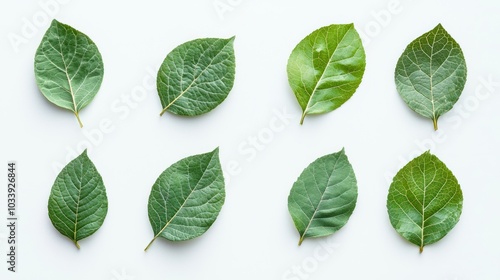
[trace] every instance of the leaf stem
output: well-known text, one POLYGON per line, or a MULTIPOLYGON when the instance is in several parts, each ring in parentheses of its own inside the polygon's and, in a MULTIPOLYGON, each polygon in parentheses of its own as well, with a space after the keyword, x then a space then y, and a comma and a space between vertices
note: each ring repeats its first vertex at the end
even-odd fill
POLYGON ((147 246, 144 250, 146 252, 157 238, 157 236, 155 236, 147 246))
POLYGON ((160 116, 161 116, 166 112, 169 107, 168 106, 166 107, 161 111, 160 116))
POLYGON ((73 241, 74 243, 78 250, 79 248, 80 250, 80 244, 79 246, 78 241, 74 240, 73 241))
POLYGON ((76 112, 74 113, 77 119, 81 129, 82 127, 83 129, 83 125, 81 120, 79 116, 79 114, 80 113, 76 112))
POLYGON ((420 254, 422 254, 424 247, 422 246, 421 245, 419 250, 420 254))
POLYGON ((300 124, 301 125, 303 125, 304 120, 306 116, 306 113, 304 112, 301 117, 300 124))
POLYGON ((434 130, 437 131, 438 129, 437 119, 435 118, 433 118, 434 130))
POLYGON ((304 236, 301 236, 299 240, 298 246, 302 246, 301 245, 304 239, 304 236))

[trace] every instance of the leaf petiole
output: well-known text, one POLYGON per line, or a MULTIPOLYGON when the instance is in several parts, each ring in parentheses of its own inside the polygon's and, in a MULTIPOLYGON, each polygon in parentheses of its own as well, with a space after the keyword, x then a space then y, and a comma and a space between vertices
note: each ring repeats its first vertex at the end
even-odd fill
POLYGON ((437 131, 438 129, 437 118, 434 118, 433 120, 434 130, 437 131))
POLYGON ((74 113, 77 119, 81 129, 82 127, 83 129, 83 124, 79 116, 79 114, 80 113, 76 112, 74 113))
POLYGON ((79 248, 80 250, 80 244, 79 246, 78 241, 74 240, 73 241, 74 243, 78 250, 79 248))
POLYGON ((144 250, 146 252, 154 242, 157 238, 159 236, 155 236, 147 246, 144 250))
POLYGON ((303 113, 300 121, 300 125, 303 125, 304 120, 306 116, 305 110, 304 113, 303 113))

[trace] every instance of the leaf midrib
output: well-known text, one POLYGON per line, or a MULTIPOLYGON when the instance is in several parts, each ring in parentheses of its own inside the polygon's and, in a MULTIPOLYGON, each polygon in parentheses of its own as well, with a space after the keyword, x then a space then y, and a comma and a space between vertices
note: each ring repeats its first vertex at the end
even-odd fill
MULTIPOLYGON (((57 35, 59 46, 59 53, 61 57, 62 61, 64 65, 64 71, 69 87, 69 92, 71 96, 73 105, 73 110, 74 114, 76 117, 81 128, 82 126, 83 128, 83 124, 81 120, 80 121, 79 112, 77 106, 76 99, 72 84, 72 80, 69 76, 68 69, 68 67, 65 60, 62 47, 61 39, 59 35, 59 27, 57 24, 57 35)), ((75 43, 75 51, 78 43, 78 40, 76 38, 75 43)), ((69 30, 71 31, 66 30, 66 34, 73 31, 69 30)), ((75 33, 75 38, 77 37, 75 33)))
POLYGON ((424 159, 423 164, 423 170, 422 170, 424 182, 423 193, 423 199, 421 204, 422 212, 421 234, 421 238, 420 251, 421 253, 423 251, 424 243, 424 235, 425 217, 425 208, 426 208, 425 204, 426 196, 426 192, 428 185, 426 181, 426 162, 424 159))
POLYGON ((348 33, 350 32, 353 27, 351 26, 344 34, 341 39, 338 43, 328 62, 324 68, 321 75, 316 84, 309 97, 309 99, 303 113, 304 118, 307 113, 307 111, 310 107, 310 103, 313 98, 313 97, 317 91, 317 87, 318 88, 320 83, 323 79, 327 69, 330 65, 338 49, 338 47, 342 42, 345 38, 348 33))
POLYGON ((61 39, 59 35, 59 26, 57 26, 57 31, 58 35, 57 35, 59 46, 59 53, 61 57, 64 67, 64 72, 67 79, 67 81, 69 85, 69 90, 72 100, 74 112, 76 114, 78 114, 75 96, 72 85, 72 81, 68 73, 68 67, 66 63, 65 58, 63 54, 61 39))
POLYGON ((78 226, 79 210, 80 202, 81 198, 82 182, 87 172, 86 170, 84 171, 84 161, 80 162, 80 168, 82 172, 81 178, 79 178, 78 183, 79 183, 77 188, 78 192, 78 195, 76 203, 75 216, 75 222, 73 236, 73 240, 78 249, 80 248, 77 238, 77 230, 78 226))
POLYGON ((436 113, 434 101, 433 82, 433 78, 432 65, 434 53, 434 47, 438 31, 434 33, 433 43, 431 46, 431 51, 429 67, 430 79, 430 91, 432 108, 433 116, 433 120, 435 124, 436 127, 437 125, 436 113))
MULTIPOLYGON (((79 246, 77 242, 77 228, 78 224, 79 208, 80 203, 81 195, 82 182, 83 176, 82 177, 79 181, 78 192, 78 199, 76 205, 75 216, 74 235, 74 236, 73 240, 75 244, 79 249, 79 246)), ((83 164, 81 164, 81 168, 83 168, 83 164)))
POLYGON ((334 172, 338 163, 340 159, 340 155, 336 160, 333 167, 329 177, 328 179, 327 186, 322 194, 322 195, 316 207, 314 212, 309 221, 309 222, 300 238, 299 245, 301 244, 315 217, 315 215, 316 215, 320 205, 322 202, 330 182, 333 176, 333 172, 334 172))

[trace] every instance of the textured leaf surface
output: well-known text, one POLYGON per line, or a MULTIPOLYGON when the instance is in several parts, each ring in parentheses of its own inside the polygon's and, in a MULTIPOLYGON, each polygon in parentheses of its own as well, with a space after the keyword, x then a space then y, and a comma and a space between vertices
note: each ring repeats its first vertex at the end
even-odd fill
POLYGON ((235 58, 233 45, 234 37, 227 39, 210 38, 202 39, 198 39, 184 43, 176 48, 168 54, 160 68, 157 79, 157 87, 163 110, 161 114, 167 111, 177 115, 190 116, 200 115, 208 112, 212 110, 224 101, 233 87, 235 75, 235 58))
POLYGON ((354 93, 360 84, 365 70, 365 54, 360 37, 352 24, 345 24, 341 25, 332 25, 318 29, 309 35, 296 46, 289 57, 287 70, 289 83, 303 111, 301 125, 306 115, 326 113, 334 110, 346 102, 354 93))
POLYGON ((44 96, 51 102, 58 106, 69 110, 73 112, 82 126, 79 116, 79 112, 93 100, 97 93, 103 80, 104 70, 102 58, 97 47, 91 39, 86 35, 69 26, 54 20, 44 36, 35 56, 35 73, 37 85, 44 96))
POLYGON ((467 71, 465 59, 462 50, 458 44, 447 32, 440 23, 434 29, 418 38, 409 44, 398 61, 395 73, 395 79, 398 92, 404 101, 412 110, 421 115, 432 120, 434 124, 434 127, 437 131, 437 123, 440 116, 452 109, 453 105, 457 102, 465 86, 467 71))
POLYGON ((337 231, 345 225, 354 210, 357 199, 357 183, 354 172, 343 150, 339 152, 324 156, 311 163, 302 173, 298 179, 294 184, 288 198, 288 208, 300 236, 299 246, 305 238, 326 236, 332 234, 337 231))
POLYGON ((108 202, 103 181, 95 166, 84 151, 81 155, 65 166, 56 179, 49 198, 48 209, 50 219, 55 228, 62 234, 72 240, 79 249, 78 241, 83 239, 95 233, 102 225, 106 216, 108 208, 108 202))
POLYGON ((412 243, 420 247, 421 253, 425 245, 435 243, 444 237, 458 223, 462 210, 463 198, 460 186, 452 173, 443 162, 429 152, 425 153, 411 161, 397 173, 390 187, 387 204, 390 220, 392 225, 400 235, 412 243))
POLYGON ((148 212, 150 221, 155 236, 146 249, 160 236, 172 241, 182 241, 195 238, 206 232, 215 221, 224 203, 225 197, 224 180, 219 158, 219 152, 218 148, 212 152, 188 157, 179 161, 168 168, 161 174, 153 186, 149 197, 148 212))

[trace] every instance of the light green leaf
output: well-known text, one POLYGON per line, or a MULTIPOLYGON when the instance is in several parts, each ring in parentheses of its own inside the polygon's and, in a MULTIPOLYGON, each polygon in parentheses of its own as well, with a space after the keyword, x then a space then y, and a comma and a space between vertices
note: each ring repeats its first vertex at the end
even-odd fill
POLYGON ((81 127, 83 126, 78 113, 94 99, 101 85, 103 79, 104 71, 102 58, 97 47, 91 39, 86 35, 69 26, 54 20, 44 36, 35 56, 35 72, 36 82, 41 92, 49 101, 58 106, 73 112, 77 118, 81 127))
POLYGON ((161 174, 153 186, 149 197, 148 212, 154 234, 154 238, 145 249, 146 251, 159 236, 172 241, 182 241, 195 238, 206 232, 215 221, 224 203, 225 197, 224 180, 219 158, 219 148, 212 152, 188 157, 179 161, 168 168, 161 174))
POLYGON ((184 43, 176 48, 167 55, 158 73, 157 82, 157 87, 163 110, 160 115, 162 115, 167 111, 177 115, 188 116, 194 116, 203 114, 212 110, 224 101, 233 87, 235 75, 235 58, 233 45, 234 37, 227 39, 220 39, 214 38, 198 39, 184 43))
POLYGON ((305 238, 328 236, 332 234, 344 226, 353 212, 356 205, 357 197, 357 183, 353 169, 343 149, 339 152, 324 156, 316 160, 305 169, 292 187, 288 200, 288 208, 297 229, 300 235, 299 246, 305 238))
POLYGON ((424 34, 409 44, 401 56, 397 64, 395 72, 395 79, 398 92, 406 104, 415 112, 433 121, 435 131, 438 127, 437 123, 440 116, 452 109, 453 105, 457 102, 465 86, 467 71, 465 59, 462 51, 459 45, 447 32, 440 24, 432 30, 424 34))
POLYGON ((297 45, 289 57, 287 69, 289 83, 303 111, 301 125, 307 115, 327 113, 336 109, 346 102, 354 93, 360 84, 365 70, 365 52, 359 35, 352 24, 335 24, 318 29, 310 34, 297 45))
POLYGON ((392 225, 403 238, 420 247, 421 253, 425 245, 437 242, 452 230, 459 220, 462 210, 463 198, 461 189, 455 177, 442 161, 432 154, 427 152, 414 159, 401 169, 394 178, 389 190, 387 205, 390 220, 392 225))
POLYGON ((108 208, 108 202, 103 181, 95 166, 87 155, 87 151, 84 151, 81 155, 64 167, 57 177, 51 191, 48 204, 49 217, 53 225, 59 232, 73 241, 75 245, 80 249, 78 241, 83 239, 95 233, 102 225, 106 216, 108 208))

